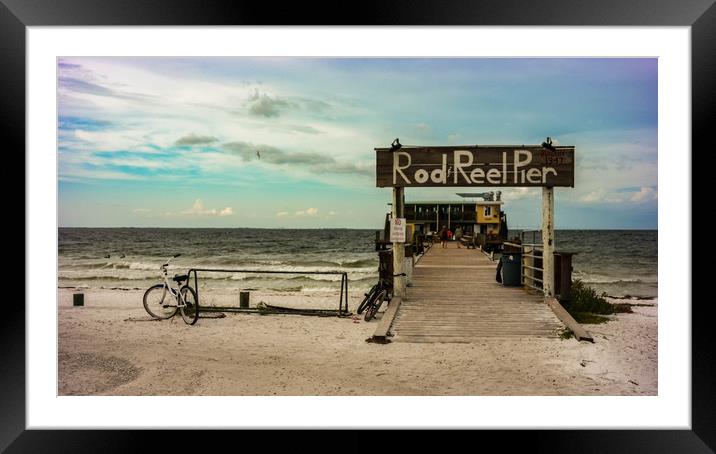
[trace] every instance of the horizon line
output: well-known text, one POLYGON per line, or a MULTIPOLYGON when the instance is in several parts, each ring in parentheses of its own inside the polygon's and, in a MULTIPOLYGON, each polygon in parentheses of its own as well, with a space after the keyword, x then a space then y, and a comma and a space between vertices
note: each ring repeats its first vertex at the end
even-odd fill
MULTIPOLYGON (((83 229, 81 228, 106 229, 245 229, 268 230, 281 229, 304 230, 335 230, 339 229, 354 230, 382 230, 382 228, 373 228, 365 227, 361 228, 355 227, 267 227, 227 227, 205 226, 176 226, 172 227, 160 226, 58 226, 58 229, 74 228, 83 229)), ((569 227, 567 228, 555 228, 555 231, 564 230, 606 230, 610 231, 631 230, 653 230, 658 231, 658 227, 654 228, 637 228, 633 227, 617 228, 577 228, 569 227)), ((508 228, 508 230, 542 230, 538 227, 521 227, 519 228, 508 228)))

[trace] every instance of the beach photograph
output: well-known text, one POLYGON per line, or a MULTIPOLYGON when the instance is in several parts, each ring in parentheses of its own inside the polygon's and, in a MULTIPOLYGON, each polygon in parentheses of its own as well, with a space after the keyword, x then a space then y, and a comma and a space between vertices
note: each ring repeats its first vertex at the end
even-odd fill
POLYGON ((658 62, 656 58, 72 57, 57 58, 57 396, 658 396, 658 62))

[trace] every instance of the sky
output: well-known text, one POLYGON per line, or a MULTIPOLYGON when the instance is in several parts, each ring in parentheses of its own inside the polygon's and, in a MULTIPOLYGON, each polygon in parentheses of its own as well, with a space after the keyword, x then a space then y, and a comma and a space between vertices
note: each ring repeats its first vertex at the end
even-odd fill
MULTIPOLYGON (((506 59, 284 58, 163 58, 58 58, 58 151, 59 226, 64 227, 163 227, 382 228, 393 190, 375 187, 375 147, 387 147, 397 136, 404 145, 481 145, 541 144, 549 135, 555 144, 575 146, 575 188, 555 188, 555 224, 557 229, 657 229, 657 59, 506 59)), ((471 188, 477 192, 501 189, 510 228, 534 228, 540 226, 541 188, 471 188)), ((407 188, 406 200, 458 200, 463 188, 407 188)))

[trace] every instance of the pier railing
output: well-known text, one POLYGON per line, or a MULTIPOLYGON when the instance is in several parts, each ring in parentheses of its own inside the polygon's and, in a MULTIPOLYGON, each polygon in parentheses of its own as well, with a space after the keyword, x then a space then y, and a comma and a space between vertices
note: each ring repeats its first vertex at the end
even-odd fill
MULTIPOLYGON (((539 292, 544 292, 543 257, 543 246, 541 242, 538 242, 541 237, 541 231, 523 231, 520 235, 521 244, 506 242, 503 244, 508 248, 518 248, 522 254, 522 284, 526 287, 539 292)), ((571 297, 572 267, 572 257, 575 252, 559 251, 554 251, 555 261, 554 292, 559 300, 567 300, 571 297)))
MULTIPOLYGON (((202 307, 199 293, 198 276, 198 272, 225 273, 266 274, 301 275, 341 275, 339 302, 337 311, 307 308, 303 309, 286 309, 284 313, 306 313, 310 312, 317 313, 333 313, 339 316, 349 315, 348 306, 348 277, 347 272, 339 271, 320 271, 306 270, 302 271, 298 270, 289 271, 285 270, 265 270, 243 269, 227 269, 205 268, 192 268, 187 272, 190 280, 193 274, 194 286, 199 304, 200 310, 210 310, 212 309, 202 307)), ((260 312, 260 309, 247 309, 235 308, 238 312, 260 312)))

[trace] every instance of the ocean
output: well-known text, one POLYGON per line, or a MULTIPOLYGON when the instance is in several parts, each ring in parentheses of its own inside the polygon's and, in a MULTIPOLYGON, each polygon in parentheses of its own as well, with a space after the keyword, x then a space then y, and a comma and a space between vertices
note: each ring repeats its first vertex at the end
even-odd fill
MULTIPOLYGON (((170 273, 182 273, 191 268, 206 268, 303 271, 347 271, 351 292, 367 289, 377 281, 378 256, 374 249, 375 230, 335 229, 297 229, 105 228, 60 228, 58 234, 58 287, 144 289, 161 279, 159 266, 169 257, 178 253, 183 255, 170 263, 170 273)), ((611 296, 656 297, 658 292, 657 265, 657 230, 559 230, 555 233, 557 250, 576 252, 573 261, 573 277, 611 296)), ((269 290, 292 292, 334 292, 340 289, 340 276, 251 274, 245 273, 200 273, 207 285, 225 288, 269 290)), ((510 231, 511 238, 519 231, 510 231)))

